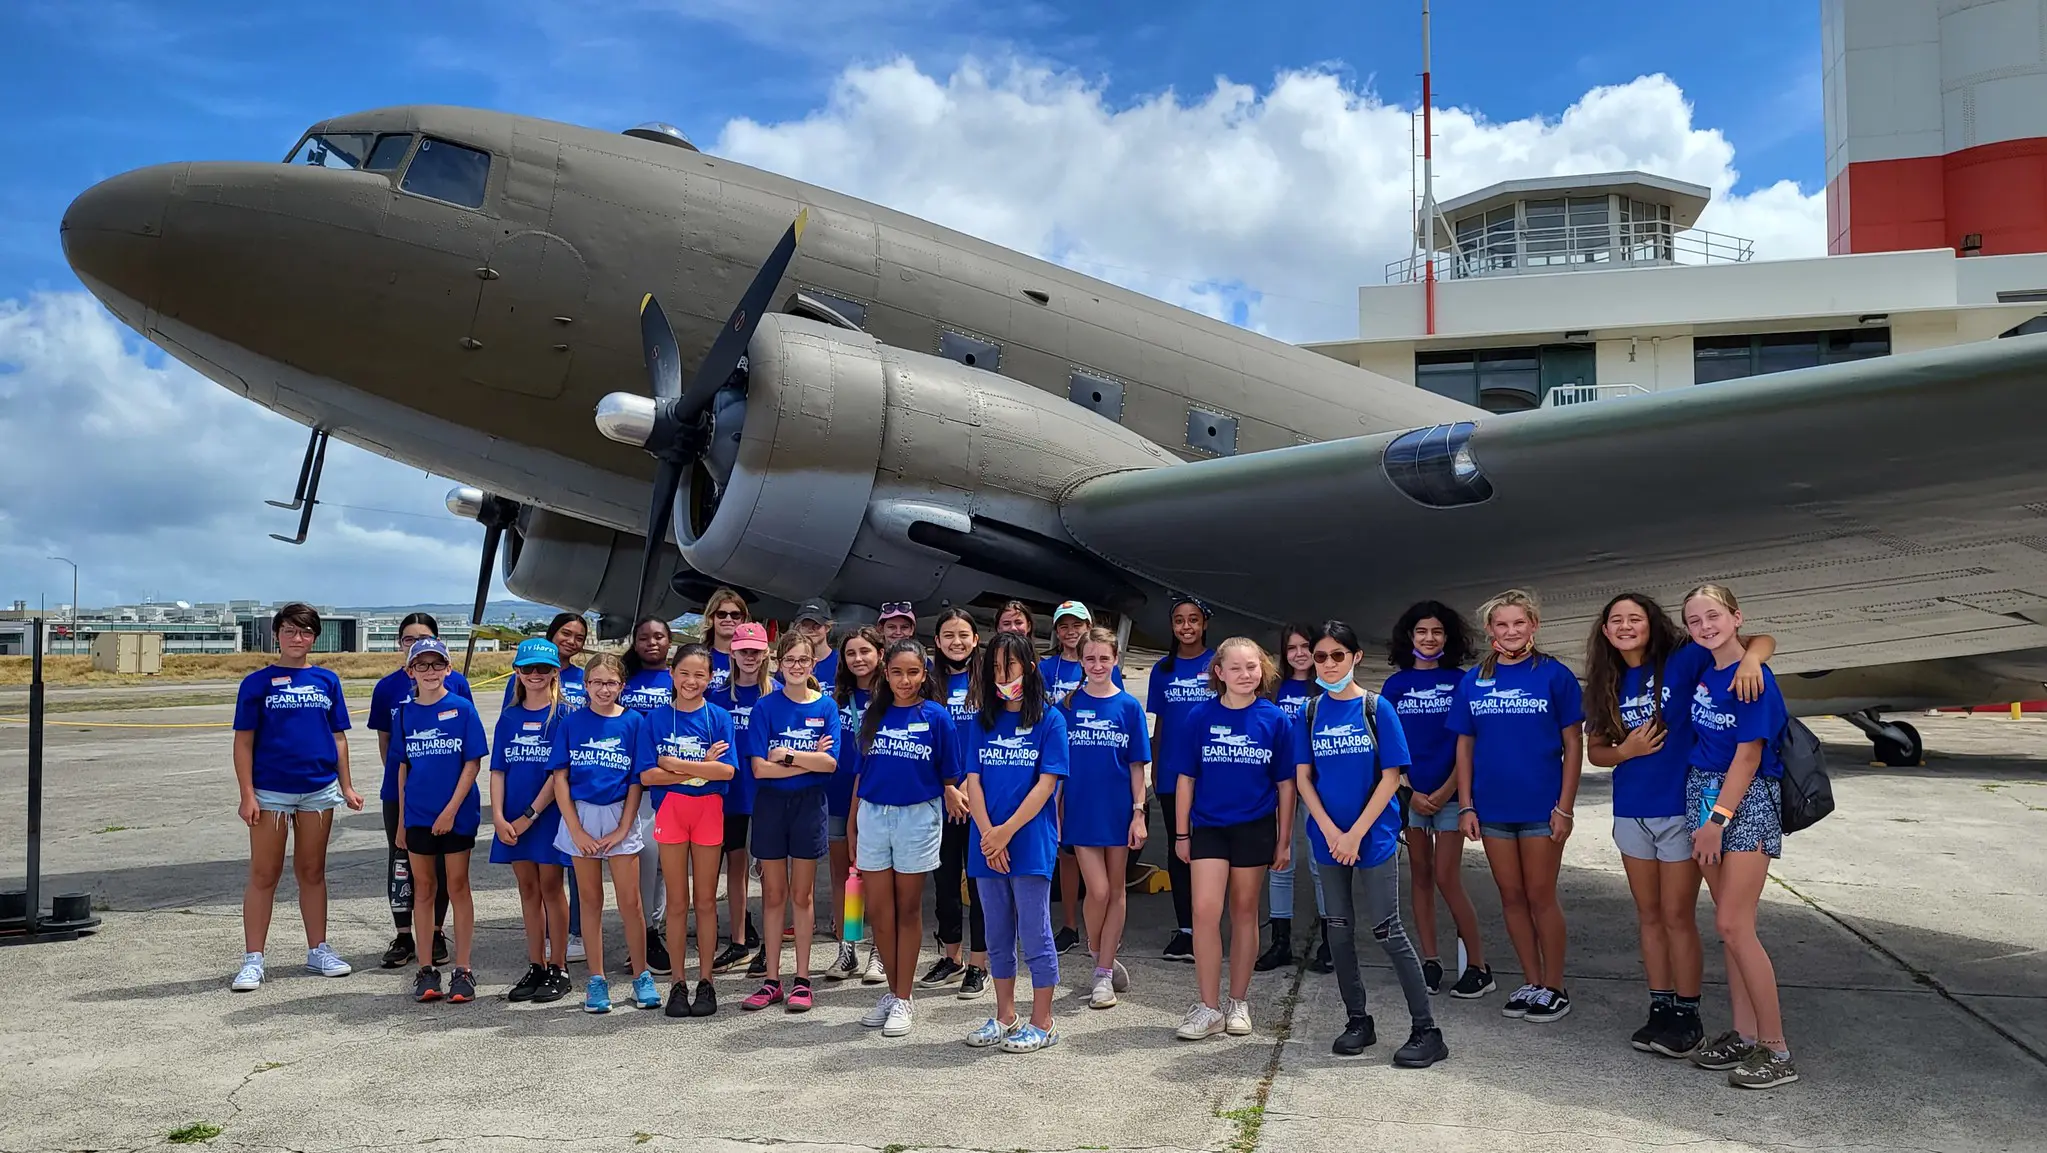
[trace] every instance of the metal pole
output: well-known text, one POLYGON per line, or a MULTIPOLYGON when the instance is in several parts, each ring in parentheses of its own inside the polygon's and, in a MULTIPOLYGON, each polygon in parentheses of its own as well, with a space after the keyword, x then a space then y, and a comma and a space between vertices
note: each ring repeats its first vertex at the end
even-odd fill
POLYGON ((43 665, 45 620, 38 618, 31 629, 32 670, 28 709, 28 792, 26 858, 26 931, 32 935, 38 930, 43 917, 40 890, 40 850, 44 761, 44 714, 45 710, 43 665))
POLYGON ((1432 157, 1432 93, 1430 27, 1430 0, 1422 0, 1422 17, 1423 185, 1425 298, 1425 334, 1433 336, 1436 331, 1436 301, 1434 253, 1436 206, 1433 194, 1432 157))
POLYGON ((73 586, 70 610, 70 634, 68 652, 72 655, 76 655, 77 647, 78 590, 79 579, 77 563, 67 558, 50 555, 49 559, 70 565, 73 569, 73 586))

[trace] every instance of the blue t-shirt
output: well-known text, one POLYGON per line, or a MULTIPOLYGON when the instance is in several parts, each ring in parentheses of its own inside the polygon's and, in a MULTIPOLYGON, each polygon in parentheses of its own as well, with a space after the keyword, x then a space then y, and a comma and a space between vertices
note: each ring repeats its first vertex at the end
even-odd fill
MULTIPOLYGON (((1046 691, 1048 701, 1056 705, 1064 701, 1068 694, 1080 688, 1085 679, 1084 668, 1078 660, 1068 660, 1055 654, 1041 659, 1038 666, 1046 691)), ((1119 688, 1123 687, 1124 681, 1122 672, 1119 666, 1112 669, 1111 679, 1113 684, 1119 688)))
POLYGON ((735 776, 729 784, 724 803, 725 813, 737 815, 751 815, 757 785, 747 748, 747 736, 753 708, 764 692, 776 692, 772 678, 765 678, 765 685, 737 687, 728 682, 723 688, 706 694, 706 699, 727 711, 731 715, 734 734, 735 776))
POLYGON ((826 692, 831 692, 834 686, 839 666, 839 654, 835 650, 829 652, 814 665, 812 674, 826 692))
MULTIPOLYGON (((490 770, 503 774, 504 804, 500 816, 509 821, 516 819, 551 785, 549 767, 554 751, 554 729, 559 723, 559 715, 550 720, 550 710, 512 707, 502 711, 497 721, 490 770)), ((557 809, 549 808, 541 814, 542 819, 558 819, 557 809)))
MULTIPOLYGON (((586 707, 588 703, 587 693, 584 687, 583 669, 570 663, 559 670, 559 693, 562 706, 564 711, 586 707)), ((508 677, 505 684, 502 707, 512 708, 519 679, 515 670, 512 676, 508 677)))
MULTIPOLYGON (((732 765, 736 754, 731 714, 718 706, 707 702, 694 711, 684 712, 670 705, 647 714, 640 734, 639 773, 657 767, 659 756, 669 756, 692 761, 712 761, 732 765), (711 746, 722 740, 728 748, 715 757, 706 755, 711 746)), ((680 785, 657 785, 648 787, 650 808, 657 809, 670 793, 685 795, 725 795, 729 781, 724 779, 690 778, 680 785)))
MULTIPOLYGON (((856 737, 863 715, 872 698, 870 690, 854 689, 848 704, 840 708, 840 730, 844 736, 843 747, 836 747, 832 750, 838 766, 827 782, 828 814, 844 817, 849 813, 861 764, 862 751, 856 737)), ((830 694, 829 685, 825 691, 830 694)))
MULTIPOLYGON (((872 742, 858 753, 858 797, 876 804, 902 806, 921 804, 943 797, 943 784, 957 782, 961 775, 957 759, 958 740, 947 706, 923 700, 914 706, 891 705, 886 711, 872 742)), ((858 720, 846 731, 848 745, 858 745, 858 720)))
MULTIPOLYGON (((770 750, 780 747, 795 752, 817 751, 820 739, 829 737, 831 741, 830 755, 836 757, 843 742, 839 711, 833 697, 822 694, 808 704, 797 704, 783 691, 762 697, 755 705, 748 732, 748 756, 766 759, 770 750)), ((828 775, 814 772, 801 772, 788 777, 756 779, 758 788, 791 791, 828 784, 828 775)))
POLYGON ((1151 761, 1151 747, 1143 707, 1132 694, 1119 690, 1113 697, 1094 697, 1084 690, 1074 693, 1071 704, 1060 707, 1067 724, 1070 776, 1063 788, 1064 799, 1061 841, 1069 845, 1103 846, 1126 845, 1135 801, 1132 794, 1130 764, 1151 761))
POLYGON ((711 669, 711 676, 707 686, 706 699, 710 699, 708 694, 725 689, 729 683, 731 670, 731 657, 729 653, 719 651, 713 648, 710 655, 711 669))
POLYGON ((351 728, 339 675, 318 666, 295 669, 272 665, 247 675, 239 685, 233 729, 255 732, 252 766, 252 787, 265 791, 296 794, 319 791, 338 780, 339 749, 334 734, 351 728))
MULTIPOLYGON (((392 729, 392 714, 398 706, 412 699, 415 685, 408 671, 402 667, 380 679, 373 688, 366 726, 373 731, 389 733, 392 729)), ((397 778, 397 758, 394 744, 385 757, 383 781, 380 790, 380 800, 394 802, 398 799, 397 778)), ((451 669, 444 678, 443 687, 447 693, 474 701, 472 686, 461 673, 451 669)))
POLYGON ((1294 778, 1292 727, 1284 711, 1268 699, 1256 698, 1245 708, 1230 708, 1216 698, 1201 703, 1192 710, 1185 731, 1188 739, 1166 752, 1173 761, 1172 771, 1198 784, 1190 814, 1190 827, 1224 827, 1271 816, 1278 808, 1278 785, 1294 778))
POLYGON ((645 714, 670 704, 673 698, 673 677, 666 668, 648 668, 628 676, 617 702, 627 710, 645 714))
MULTIPOLYGON (((978 774, 988 817, 994 825, 1003 823, 1016 813, 1042 774, 1062 779, 1069 775, 1068 738, 1062 715, 1050 708, 1036 724, 1020 728, 1020 712, 1001 711, 993 729, 983 729, 976 718, 964 738, 973 753, 967 772, 978 774)), ((988 865, 982 850, 979 823, 970 821, 967 872, 971 877, 1022 876, 1052 877, 1057 856, 1058 836, 1057 816, 1058 796, 1056 789, 1035 816, 1013 836, 1008 847, 1010 872, 1000 875, 988 865)))
POLYGON ((1276 702, 1286 714, 1290 721, 1297 721, 1304 715, 1307 703, 1323 691, 1311 680, 1301 680, 1289 678, 1281 681, 1276 693, 1276 702))
POLYGON ((956 749, 956 762, 962 766, 962 773, 972 762, 973 745, 969 726, 976 724, 977 712, 968 703, 971 674, 968 670, 945 675, 943 698, 954 724, 955 733, 959 743, 956 749))
POLYGON ((1753 703, 1743 703, 1733 694, 1732 683, 1739 661, 1720 669, 1709 667, 1700 674, 1693 689, 1690 712, 1696 744, 1690 756, 1690 765, 1712 774, 1725 775, 1740 744, 1756 740, 1764 741, 1757 777, 1780 778, 1784 770, 1775 742, 1787 723, 1787 712, 1772 671, 1764 666, 1764 693, 1753 703))
POLYGON ((1154 752, 1156 761, 1170 771, 1155 774, 1154 791, 1162 796, 1174 795, 1178 781, 1170 767, 1178 763, 1176 745, 1200 742, 1200 732, 1188 728, 1193 710, 1213 698, 1207 674, 1215 652, 1209 648, 1192 659, 1170 655, 1152 669, 1148 680, 1147 711, 1158 718, 1158 741, 1154 752))
POLYGON ((1662 713, 1666 734, 1661 751, 1621 762, 1613 771, 1613 814, 1620 818, 1649 818, 1681 816, 1685 811, 1685 777, 1694 741, 1689 706, 1672 707, 1672 701, 1686 702, 1701 673, 1712 665, 1709 651, 1689 641, 1667 658, 1659 685, 1659 701, 1650 700, 1650 670, 1645 666, 1623 669, 1617 700, 1623 724, 1629 731, 1662 713))
POLYGON ((1567 667, 1552 657, 1540 657, 1513 664, 1499 664, 1492 678, 1483 677, 1481 668, 1473 668, 1461 679, 1445 724, 1450 732, 1474 737, 1472 802, 1482 823, 1547 822, 1561 797, 1563 730, 1583 721, 1580 685, 1567 667))
MULTIPOLYGON (((1374 719, 1380 739, 1376 749, 1363 711, 1364 697, 1346 700, 1324 695, 1316 707, 1312 734, 1305 714, 1293 723, 1293 765, 1312 765, 1314 786, 1328 815, 1339 828, 1347 830, 1360 818, 1384 771, 1403 768, 1411 758, 1397 710, 1388 698, 1376 695, 1374 719)), ((1396 852, 1400 815, 1398 801, 1391 798, 1362 839, 1356 867, 1372 867, 1384 863, 1396 852)), ((1321 864, 1337 865, 1318 822, 1308 821, 1308 833, 1315 860, 1321 864)))
MULTIPOLYGON (((486 734, 475 705, 467 699, 448 692, 432 706, 409 700, 395 711, 392 746, 405 766, 402 824, 406 827, 431 827, 457 791, 467 762, 484 760, 490 754, 486 734)), ((474 779, 460 800, 452 831, 456 835, 474 835, 478 829, 480 805, 474 779)))
POLYGON ((1394 705, 1411 758, 1407 773, 1411 787, 1419 793, 1432 793, 1448 782, 1454 770, 1457 735, 1446 728, 1446 720, 1464 670, 1451 667, 1397 671, 1385 681, 1382 692, 1394 705))
POLYGON ((550 771, 567 770, 571 800, 604 806, 623 802, 643 765, 638 763, 644 717, 630 709, 615 717, 606 717, 590 708, 566 714, 557 725, 550 771))

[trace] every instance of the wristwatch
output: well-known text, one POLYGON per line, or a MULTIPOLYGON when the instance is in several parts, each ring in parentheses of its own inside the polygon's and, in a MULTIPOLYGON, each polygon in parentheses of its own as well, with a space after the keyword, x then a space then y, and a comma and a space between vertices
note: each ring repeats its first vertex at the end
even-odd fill
POLYGON ((1708 820, 1710 824, 1718 826, 1725 826, 1728 821, 1728 817, 1723 813, 1716 809, 1710 813, 1708 820))
POLYGON ((529 805, 525 809, 521 815, 523 819, 530 821, 537 819, 537 812, 529 805))
POLYGON ((792 767, 796 764, 794 751, 786 751, 780 762, 784 767, 792 767))

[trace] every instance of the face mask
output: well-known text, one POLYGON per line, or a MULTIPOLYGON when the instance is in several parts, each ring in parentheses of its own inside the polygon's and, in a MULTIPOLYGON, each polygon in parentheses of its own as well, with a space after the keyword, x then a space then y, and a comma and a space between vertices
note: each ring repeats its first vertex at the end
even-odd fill
POLYGON ((1492 642, 1492 649, 1499 656, 1510 660, 1520 660, 1533 652, 1534 644, 1532 638, 1518 648, 1510 649, 1496 639, 1492 642))
POLYGON ((1418 645, 1411 645, 1413 654, 1417 659, 1426 660, 1435 660, 1439 658, 1444 650, 1444 645, 1438 644, 1432 649, 1425 649, 1418 645))
POLYGON ((1019 678, 1013 681, 998 683, 996 687, 998 697, 1005 702, 1016 701, 1021 699, 1023 692, 1023 679, 1019 678))
POLYGON ((1315 683, 1326 692, 1335 693, 1343 691, 1353 683, 1354 677, 1354 667, 1353 670, 1345 673, 1341 680, 1333 682, 1325 679, 1318 675, 1315 683))

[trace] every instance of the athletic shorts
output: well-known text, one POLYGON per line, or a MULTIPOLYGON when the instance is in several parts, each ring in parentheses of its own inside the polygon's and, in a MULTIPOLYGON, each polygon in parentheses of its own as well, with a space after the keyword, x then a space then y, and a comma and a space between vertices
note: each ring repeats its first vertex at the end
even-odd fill
POLYGON ((1548 837, 1552 835, 1552 829, 1548 820, 1543 821, 1497 822, 1481 822, 1481 835, 1486 838, 1513 839, 1548 837))
MULTIPOLYGON (((623 802, 602 805, 575 800, 577 818, 585 833, 594 838, 603 838, 619 826, 623 812, 623 802)), ((643 833, 637 826, 614 848, 606 856, 616 857, 637 855, 644 847, 643 833)), ((569 857, 586 857, 574 844, 565 820, 555 837, 555 846, 569 857)))
POLYGON ((1226 859, 1231 867, 1270 867, 1274 860, 1278 843, 1276 815, 1269 814, 1243 823, 1224 826, 1196 826, 1190 830, 1190 856, 1192 860, 1226 859))
POLYGON ((1454 797, 1447 801, 1435 814, 1425 815, 1415 811, 1411 805, 1406 811, 1406 823, 1408 828, 1425 829, 1437 832, 1456 832, 1459 828, 1459 807, 1454 797))
POLYGON ((296 793, 259 789, 254 790, 260 811, 287 814, 323 812, 340 808, 345 802, 337 780, 320 789, 308 792, 296 793))
POLYGON ((821 783, 796 789, 763 786, 756 795, 751 824, 751 852, 756 859, 767 861, 793 859, 816 860, 827 856, 829 819, 826 786, 821 783))
POLYGON ((1658 817, 1614 817, 1613 837, 1622 855, 1631 859, 1676 863, 1691 859, 1692 851, 1691 831, 1682 815, 1658 817))
POLYGON ((742 852, 748 850, 751 813, 735 813, 728 810, 723 813, 724 832, 723 847, 726 853, 742 852))
MULTIPOLYGON (((1722 852, 1759 851, 1772 858, 1781 857, 1781 783, 1775 778, 1755 777, 1723 832, 1722 852)), ((1702 811, 1704 791, 1708 784, 1717 784, 1724 780, 1721 774, 1710 773, 1693 766, 1687 773, 1687 830, 1696 832, 1702 811)), ((1718 801, 1723 807, 1728 803, 1724 796, 1718 801)))
POLYGON ((928 873, 938 869, 944 813, 943 799, 935 799, 913 805, 885 805, 857 799, 859 834, 856 865, 862 872, 893 870, 900 873, 928 873))
POLYGON ((847 836, 848 821, 846 816, 833 814, 828 816, 828 840, 845 840, 847 836))
POLYGON ((406 851, 411 854, 431 856, 466 853, 472 850, 477 840, 475 833, 461 833, 452 831, 444 834, 435 834, 430 827, 407 826, 406 831, 406 851))
POLYGON ((656 812, 653 825, 653 840, 658 844, 722 846, 724 838, 723 796, 716 794, 687 794, 672 792, 665 796, 656 812))

